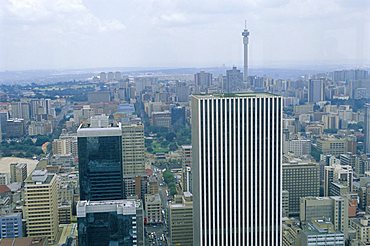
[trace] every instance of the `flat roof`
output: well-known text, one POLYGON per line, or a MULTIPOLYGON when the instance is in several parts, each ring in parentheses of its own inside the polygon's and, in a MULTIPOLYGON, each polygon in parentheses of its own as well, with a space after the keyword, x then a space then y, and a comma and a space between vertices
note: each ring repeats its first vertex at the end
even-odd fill
POLYGON ((215 98, 229 98, 248 97, 281 97, 281 96, 270 93, 264 92, 240 92, 236 93, 224 93, 206 94, 198 94, 192 95, 192 97, 200 99, 215 98))
POLYGON ((122 136, 122 130, 121 125, 119 122, 118 126, 111 127, 99 128, 87 127, 82 124, 80 126, 77 131, 77 137, 96 137, 115 136, 122 136))
POLYGON ((130 215, 135 215, 136 213, 136 209, 140 208, 141 207, 141 203, 139 201, 131 199, 128 199, 124 200, 117 200, 95 201, 88 201, 84 200, 77 203, 77 216, 78 218, 85 217, 89 213, 99 213, 116 212, 117 214, 130 215))

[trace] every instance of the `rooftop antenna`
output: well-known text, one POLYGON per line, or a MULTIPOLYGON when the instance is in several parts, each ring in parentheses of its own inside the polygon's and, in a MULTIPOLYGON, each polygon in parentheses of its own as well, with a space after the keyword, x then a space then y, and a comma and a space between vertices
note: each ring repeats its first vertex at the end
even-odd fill
POLYGON ((245 29, 247 29, 247 20, 245 20, 245 29))

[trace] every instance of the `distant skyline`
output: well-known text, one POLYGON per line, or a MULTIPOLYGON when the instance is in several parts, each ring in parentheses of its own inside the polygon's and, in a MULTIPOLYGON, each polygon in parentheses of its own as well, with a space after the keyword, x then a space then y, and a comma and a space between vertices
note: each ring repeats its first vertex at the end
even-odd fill
POLYGON ((0 7, 0 70, 59 69, 74 69, 114 67, 216 67, 236 65, 241 68, 243 54, 241 33, 244 28, 244 20, 247 19, 250 34, 249 51, 250 68, 269 67, 292 67, 328 65, 345 65, 355 67, 370 67, 370 1, 364 0, 351 1, 341 0, 212 0, 144 0, 128 1, 112 0, 108 1, 94 0, 2 0, 0 7))

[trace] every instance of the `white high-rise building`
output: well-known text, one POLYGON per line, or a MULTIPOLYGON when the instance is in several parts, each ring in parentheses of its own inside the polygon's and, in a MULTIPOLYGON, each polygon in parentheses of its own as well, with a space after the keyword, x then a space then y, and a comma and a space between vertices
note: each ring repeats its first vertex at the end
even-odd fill
POLYGON ((282 179, 282 97, 264 93, 241 93, 239 94, 199 95, 192 96, 192 125, 193 167, 194 245, 198 246, 217 245, 282 245, 282 179))
POLYGON ((370 104, 366 104, 365 109, 365 148, 364 152, 366 153, 370 153, 370 104))

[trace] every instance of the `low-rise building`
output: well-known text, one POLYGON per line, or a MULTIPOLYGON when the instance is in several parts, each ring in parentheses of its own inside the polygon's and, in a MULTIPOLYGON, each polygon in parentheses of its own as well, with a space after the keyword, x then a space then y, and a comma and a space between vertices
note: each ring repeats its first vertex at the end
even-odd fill
POLYGON ((313 220, 312 222, 302 226, 302 230, 300 235, 301 241, 301 245, 310 246, 325 245, 329 245, 344 246, 346 241, 343 233, 339 231, 335 230, 334 225, 330 221, 324 220, 313 220))

